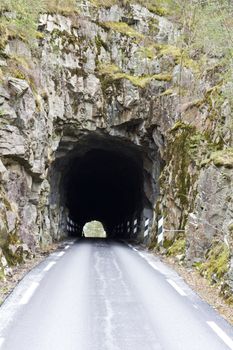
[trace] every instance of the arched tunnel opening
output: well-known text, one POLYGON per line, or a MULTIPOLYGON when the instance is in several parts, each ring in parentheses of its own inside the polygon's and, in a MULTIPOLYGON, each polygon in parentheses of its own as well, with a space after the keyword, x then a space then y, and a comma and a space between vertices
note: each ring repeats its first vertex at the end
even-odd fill
POLYGON ((51 189, 50 207, 52 208, 51 218, 58 223, 55 225, 60 231, 63 230, 68 235, 72 235, 81 236, 85 224, 94 220, 100 221, 103 225, 108 237, 127 238, 138 235, 143 220, 144 224, 148 226, 148 219, 145 219, 145 212, 153 212, 153 205, 148 198, 148 173, 145 175, 145 155, 140 147, 132 143, 110 136, 88 135, 76 141, 68 137, 63 139, 60 143, 54 164, 51 169, 50 181, 51 189))
POLYGON ((90 221, 97 220, 102 222, 109 236, 113 234, 112 233, 117 224, 124 222, 142 209, 142 193, 143 177, 141 164, 136 162, 123 154, 101 149, 92 149, 80 158, 73 158, 69 171, 66 176, 65 184, 66 200, 66 206, 69 212, 69 216, 73 222, 77 223, 81 226, 90 221))

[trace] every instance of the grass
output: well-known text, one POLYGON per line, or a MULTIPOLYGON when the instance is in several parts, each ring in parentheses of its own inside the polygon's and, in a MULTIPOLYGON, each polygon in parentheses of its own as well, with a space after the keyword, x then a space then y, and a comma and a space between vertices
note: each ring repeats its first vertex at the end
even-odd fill
POLYGON ((91 0, 91 2, 94 6, 98 7, 102 7, 109 8, 114 5, 125 6, 127 5, 138 4, 145 7, 151 12, 157 15, 161 16, 165 16, 176 11, 178 6, 174 0, 169 0, 163 1, 165 0, 134 0, 136 1, 124 0, 120 1, 114 0, 91 0))
POLYGON ((114 22, 108 21, 110 22, 101 22, 100 25, 104 28, 106 29, 115 31, 120 33, 129 37, 132 37, 138 39, 143 39, 144 37, 144 35, 138 32, 131 27, 126 23, 122 22, 114 22))
POLYGON ((229 249, 224 242, 219 242, 214 245, 209 251, 207 255, 207 259, 205 263, 200 264, 199 268, 198 268, 201 274, 211 281, 213 280, 213 277, 217 278, 219 280, 227 273, 229 266, 230 254, 229 249))
POLYGON ((46 12, 53 13, 58 13, 66 16, 71 15, 78 12, 77 5, 75 0, 47 0, 45 4, 45 8, 46 12))
POLYGON ((41 36, 41 33, 37 31, 38 22, 38 18, 41 13, 59 13, 63 15, 71 15, 77 11, 77 5, 75 0, 14 0, 1 0, 0 5, 0 50, 4 48, 8 39, 11 38, 18 38, 34 46, 34 40, 41 36), (5 15, 5 11, 13 13, 12 16, 5 15))
POLYGON ((186 240, 183 238, 179 238, 175 240, 175 241, 168 249, 167 255, 173 256, 182 255, 180 254, 185 254, 186 244, 186 240))
POLYGON ((169 74, 156 74, 148 76, 137 76, 128 74, 121 71, 120 68, 113 64, 105 65, 107 64, 103 64, 99 65, 98 70, 99 74, 104 77, 105 83, 107 82, 111 82, 123 79, 126 79, 130 81, 133 85, 141 88, 145 88, 152 80, 163 81, 164 81, 168 82, 172 80, 172 76, 169 74))

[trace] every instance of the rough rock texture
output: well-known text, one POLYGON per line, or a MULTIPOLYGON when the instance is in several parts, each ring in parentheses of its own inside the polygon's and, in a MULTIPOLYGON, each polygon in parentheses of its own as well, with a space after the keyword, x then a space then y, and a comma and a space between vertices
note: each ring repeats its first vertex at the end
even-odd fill
MULTIPOLYGON (((233 217, 232 212, 232 176, 233 158, 231 104, 222 94, 225 85, 219 85, 215 59, 210 59, 208 71, 200 73, 198 58, 190 58, 181 64, 180 49, 176 46, 180 31, 171 20, 150 11, 140 5, 131 5, 126 7, 114 6, 107 8, 85 7, 81 14, 68 17, 57 14, 41 14, 38 27, 42 34, 32 49, 18 39, 10 40, 1 54, 0 66, 3 76, 0 85, 0 220, 1 266, 4 276, 7 264, 12 264, 11 256, 16 256, 18 261, 22 261, 27 251, 33 252, 35 247, 66 235, 66 208, 58 191, 61 176, 53 165, 57 158, 66 157, 87 135, 109 136, 132 143, 143 150, 144 188, 147 207, 153 215, 153 229, 150 234, 150 240, 156 235, 158 217, 163 215, 166 230, 181 230, 179 234, 175 231, 166 231, 166 240, 171 242, 178 236, 186 236, 186 260, 191 264, 204 261, 213 242, 224 242, 232 252, 233 217)), ((228 278, 233 279, 231 269, 228 278)))

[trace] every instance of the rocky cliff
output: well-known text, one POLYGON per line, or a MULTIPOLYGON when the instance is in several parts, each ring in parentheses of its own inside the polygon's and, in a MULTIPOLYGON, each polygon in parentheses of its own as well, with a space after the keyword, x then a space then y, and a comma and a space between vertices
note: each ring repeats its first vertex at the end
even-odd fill
MULTIPOLYGON (((184 46, 184 33, 187 29, 177 13, 169 13, 168 1, 162 1, 163 6, 143 6, 139 4, 103 4, 87 2, 80 4, 76 12, 67 14, 62 11, 40 14, 38 21, 38 34, 31 46, 16 34, 8 36, 1 48, 0 59, 0 220, 1 276, 7 274, 11 265, 19 263, 34 253, 35 249, 67 235, 68 210, 66 204, 66 191, 61 189, 75 156, 81 158, 88 151, 97 147, 124 153, 125 157, 131 158, 139 151, 141 155, 143 178, 142 203, 137 208, 138 221, 146 216, 150 218, 151 226, 149 237, 144 237, 147 243, 156 242, 157 221, 160 216, 164 217, 165 238, 164 245, 167 252, 177 255, 191 265, 195 264, 204 275, 217 282, 224 280, 224 292, 229 297, 233 286, 231 261, 233 221, 232 181, 233 153, 232 135, 231 100, 229 96, 229 80, 224 80, 227 69, 223 56, 184 46)), ((2 19, 10 14, 2 11, 2 19)), ((143 234, 137 236, 142 240, 143 234)))

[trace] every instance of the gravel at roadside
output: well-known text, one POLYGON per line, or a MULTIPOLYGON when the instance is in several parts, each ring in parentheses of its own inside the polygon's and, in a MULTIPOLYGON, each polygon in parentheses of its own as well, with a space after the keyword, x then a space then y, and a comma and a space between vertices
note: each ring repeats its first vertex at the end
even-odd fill
POLYGON ((0 305, 1 305, 23 277, 32 269, 41 262, 50 254, 54 251, 56 251, 62 245, 61 241, 60 243, 54 243, 44 251, 36 251, 34 257, 31 259, 27 259, 24 264, 21 264, 12 268, 12 272, 11 276, 7 276, 5 280, 0 280, 0 305))
POLYGON ((161 260, 166 263, 179 273, 179 274, 192 289, 204 300, 215 309, 230 323, 233 325, 233 306, 226 303, 226 302, 219 294, 219 288, 215 285, 210 285, 207 279, 201 276, 197 270, 193 269, 187 268, 181 265, 172 257, 160 256, 161 260))

